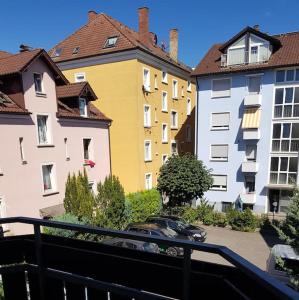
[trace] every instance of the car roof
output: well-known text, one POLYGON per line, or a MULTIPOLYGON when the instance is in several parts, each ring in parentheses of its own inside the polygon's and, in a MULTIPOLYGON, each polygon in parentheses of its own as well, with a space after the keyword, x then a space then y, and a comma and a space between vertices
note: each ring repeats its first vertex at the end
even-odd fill
POLYGON ((154 223, 133 223, 128 226, 128 228, 138 228, 143 229, 156 230, 160 230, 161 228, 160 226, 154 223))
POLYGON ((119 238, 110 238, 112 239, 107 239, 102 242, 106 242, 108 243, 119 242, 129 242, 133 243, 137 245, 138 244, 142 245, 147 242, 136 240, 131 239, 119 238))
POLYGON ((161 216, 151 216, 147 218, 150 219, 160 219, 167 220, 171 220, 175 221, 180 220, 180 218, 175 216, 159 215, 161 216))
POLYGON ((290 246, 288 245, 278 244, 277 244, 272 248, 271 253, 274 254, 276 256, 287 259, 298 260, 299 260, 299 253, 295 253, 297 252, 290 246))

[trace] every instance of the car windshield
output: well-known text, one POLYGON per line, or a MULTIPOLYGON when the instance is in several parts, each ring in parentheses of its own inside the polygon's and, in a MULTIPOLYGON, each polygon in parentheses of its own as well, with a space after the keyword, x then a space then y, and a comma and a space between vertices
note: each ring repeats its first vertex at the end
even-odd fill
POLYGON ((184 229, 189 225, 183 221, 179 220, 181 221, 176 221, 178 228, 183 229, 184 229))
POLYGON ((162 235, 165 235, 167 237, 173 238, 177 236, 177 234, 174 230, 167 228, 169 229, 165 229, 163 228, 159 230, 164 234, 162 235))

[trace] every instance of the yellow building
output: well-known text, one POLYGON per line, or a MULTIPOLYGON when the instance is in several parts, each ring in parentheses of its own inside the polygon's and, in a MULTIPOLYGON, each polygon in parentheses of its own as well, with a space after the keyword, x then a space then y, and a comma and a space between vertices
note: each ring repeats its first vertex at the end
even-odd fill
POLYGON ((157 42, 157 36, 148 30, 148 8, 140 8, 139 13, 139 31, 137 32, 129 28, 105 14, 100 14, 90 11, 88 23, 50 50, 50 55, 71 82, 88 81, 99 98, 95 104, 113 120, 111 127, 111 148, 112 172, 119 177, 127 193, 150 188, 155 186, 161 165, 173 153, 194 152, 195 104, 196 88, 190 76, 191 69, 177 60, 178 38, 177 29, 170 30, 170 48, 168 53, 157 42))

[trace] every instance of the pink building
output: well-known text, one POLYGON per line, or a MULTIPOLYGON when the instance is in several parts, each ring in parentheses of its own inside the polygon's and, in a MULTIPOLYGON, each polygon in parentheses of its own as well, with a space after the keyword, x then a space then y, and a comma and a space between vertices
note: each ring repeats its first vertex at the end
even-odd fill
MULTIPOLYGON (((96 183, 103 180, 110 172, 110 160, 109 127, 112 121, 93 106, 92 101, 96 100, 96 96, 87 82, 70 84, 44 50, 37 49, 30 51, 24 51, 14 55, 0 51, 0 217, 20 216, 37 217, 46 217, 61 211, 65 188, 65 184, 68 174, 82 170, 86 167, 91 189, 96 189, 96 183)), ((29 228, 17 224, 3 227, 10 234, 16 234, 28 232, 29 228)))

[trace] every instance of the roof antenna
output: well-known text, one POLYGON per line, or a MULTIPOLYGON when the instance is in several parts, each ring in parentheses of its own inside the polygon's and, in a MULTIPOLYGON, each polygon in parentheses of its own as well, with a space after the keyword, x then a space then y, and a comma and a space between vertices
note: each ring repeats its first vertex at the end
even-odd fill
POLYGON ((32 50, 33 48, 27 45, 23 44, 22 44, 18 47, 20 48, 20 52, 24 52, 32 50))

